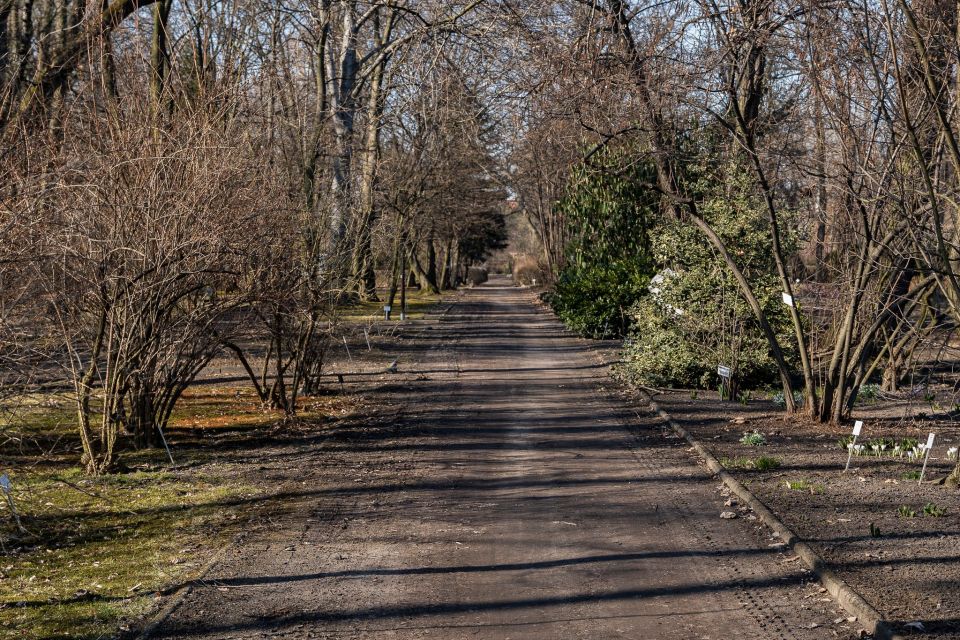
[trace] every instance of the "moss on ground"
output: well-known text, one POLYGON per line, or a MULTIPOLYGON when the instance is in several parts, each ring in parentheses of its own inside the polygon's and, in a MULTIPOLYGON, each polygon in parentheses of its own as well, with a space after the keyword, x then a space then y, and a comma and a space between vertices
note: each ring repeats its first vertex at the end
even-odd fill
MULTIPOLYGON (((343 308, 338 319, 344 322, 383 321, 383 307, 386 302, 382 300, 374 302, 363 302, 343 308)), ((407 292, 407 318, 411 320, 421 319, 442 301, 442 295, 414 289, 407 292)), ((399 321, 400 315, 400 298, 398 293, 393 306, 392 321, 399 321)))
MULTIPOLYGON (((215 436, 219 445, 257 450, 256 440, 280 424, 281 413, 262 410, 254 394, 245 388, 200 388, 189 390, 178 407, 168 430, 177 466, 169 469, 164 450, 122 451, 120 461, 125 472, 93 478, 85 475, 79 464, 79 445, 69 399, 61 396, 25 402, 14 424, 0 425, 5 441, 0 443, 4 472, 11 478, 15 503, 27 533, 18 533, 6 507, 0 504, 0 640, 71 638, 76 639, 111 638, 154 606, 158 591, 168 590, 192 576, 222 543, 230 538, 266 504, 264 491, 243 481, 240 467, 218 461, 218 447, 210 447, 208 437, 215 436)), ((302 398, 301 429, 346 415, 354 400, 340 397, 302 398)))
POLYGON ((18 534, 6 521, 3 534, 6 551, 0 562, 0 639, 109 637, 128 620, 134 619, 151 607, 155 593, 185 578, 200 566, 202 549, 211 547, 230 534, 231 513, 236 504, 254 500, 259 493, 255 488, 200 474, 175 474, 161 471, 125 473, 97 478, 86 478, 78 467, 55 472, 24 470, 13 475, 16 502, 28 534, 18 534))
POLYGON ((265 409, 249 387, 219 387, 198 385, 185 392, 166 429, 177 466, 170 468, 164 449, 131 450, 122 441, 119 453, 120 473, 93 478, 83 474, 73 399, 68 392, 37 394, 21 398, 14 410, 0 416, 0 473, 10 474, 15 503, 27 533, 19 532, 0 496, 0 640, 111 639, 155 606, 158 592, 169 590, 191 577, 217 548, 272 504, 265 490, 245 482, 243 455, 228 463, 217 455, 224 450, 260 452, 261 439, 283 433, 292 438, 351 416, 357 408, 357 397, 337 396, 300 397, 297 422, 286 421, 281 411, 265 409))

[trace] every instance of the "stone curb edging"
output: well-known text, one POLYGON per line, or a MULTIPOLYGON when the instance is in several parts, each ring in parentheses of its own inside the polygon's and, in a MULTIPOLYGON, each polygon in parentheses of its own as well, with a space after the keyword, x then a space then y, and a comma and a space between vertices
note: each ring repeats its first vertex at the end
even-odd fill
POLYGON ((895 633, 892 627, 877 610, 833 571, 822 557, 789 528, 747 488, 727 472, 716 458, 687 431, 682 427, 645 392, 641 392, 649 402, 649 406, 704 459, 706 466, 720 478, 727 487, 749 506, 766 525, 779 534, 781 540, 796 553, 832 596, 848 613, 857 617, 858 622, 877 640, 903 640, 903 636, 895 633))

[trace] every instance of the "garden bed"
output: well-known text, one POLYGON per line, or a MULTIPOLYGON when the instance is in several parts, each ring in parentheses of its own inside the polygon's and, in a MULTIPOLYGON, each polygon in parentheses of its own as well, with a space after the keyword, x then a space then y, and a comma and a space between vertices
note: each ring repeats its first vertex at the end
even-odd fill
POLYGON ((864 454, 853 456, 849 471, 844 473, 851 426, 832 426, 787 416, 769 400, 750 400, 745 403, 721 402, 715 393, 668 391, 656 395, 656 402, 708 449, 790 527, 810 543, 852 587, 904 631, 940 638, 960 632, 960 492, 929 481, 947 476, 955 464, 946 458, 948 450, 960 444, 960 427, 950 414, 922 413, 909 401, 881 401, 856 407, 854 417, 865 422, 859 442, 865 445, 864 454), (923 483, 917 481, 923 459, 913 460, 893 448, 907 440, 924 443, 930 431, 938 433, 923 483))

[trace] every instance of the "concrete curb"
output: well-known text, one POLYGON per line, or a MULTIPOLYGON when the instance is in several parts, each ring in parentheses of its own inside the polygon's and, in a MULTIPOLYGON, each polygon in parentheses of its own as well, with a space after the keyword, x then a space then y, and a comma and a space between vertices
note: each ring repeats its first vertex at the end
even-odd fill
POLYGON ((781 540, 795 552, 843 609, 857 618, 858 622, 877 640, 903 640, 903 636, 895 633, 892 627, 877 610, 835 573, 827 564, 824 559, 778 518, 748 489, 728 473, 716 458, 687 431, 682 427, 645 392, 640 392, 648 399, 650 407, 679 435, 684 438, 705 462, 707 467, 719 477, 727 487, 752 509, 757 516, 769 527, 779 534, 781 540))

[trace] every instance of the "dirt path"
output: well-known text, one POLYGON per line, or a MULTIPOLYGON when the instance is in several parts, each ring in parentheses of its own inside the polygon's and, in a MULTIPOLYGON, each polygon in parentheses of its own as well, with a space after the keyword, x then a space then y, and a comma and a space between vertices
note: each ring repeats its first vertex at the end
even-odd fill
POLYGON ((483 638, 495 639, 711 638, 854 638, 854 625, 833 622, 844 616, 746 512, 733 521, 718 518, 725 508, 716 483, 654 419, 641 418, 601 389, 607 374, 591 344, 569 336, 523 292, 497 282, 465 294, 442 319, 413 326, 399 346, 403 373, 368 392, 384 403, 408 402, 404 414, 389 428, 332 439, 292 457, 303 488, 298 512, 281 520, 273 532, 252 537, 229 554, 154 636, 165 638, 483 638))

